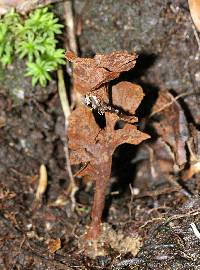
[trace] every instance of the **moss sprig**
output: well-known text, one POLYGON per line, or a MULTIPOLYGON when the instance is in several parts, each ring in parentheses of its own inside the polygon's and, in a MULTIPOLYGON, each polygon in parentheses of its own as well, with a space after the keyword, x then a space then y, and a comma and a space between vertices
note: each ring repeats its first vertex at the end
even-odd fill
POLYGON ((12 63, 14 55, 18 56, 20 59, 25 58, 26 60, 26 72, 25 76, 32 76, 32 85, 35 86, 38 82, 42 86, 46 86, 47 83, 51 78, 50 72, 57 70, 59 65, 65 64, 64 59, 64 50, 57 47, 58 41, 56 38, 57 35, 62 33, 63 24, 58 23, 58 18, 46 7, 44 8, 38 9, 30 13, 28 17, 25 21, 13 10, 0 19, 0 61, 3 66, 5 66, 12 63))

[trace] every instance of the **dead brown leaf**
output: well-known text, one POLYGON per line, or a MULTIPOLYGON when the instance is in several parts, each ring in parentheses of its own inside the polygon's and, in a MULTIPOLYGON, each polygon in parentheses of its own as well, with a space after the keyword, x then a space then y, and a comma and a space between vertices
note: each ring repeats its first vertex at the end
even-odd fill
POLYGON ((54 253, 61 248, 61 241, 58 237, 57 239, 50 239, 48 245, 48 249, 50 253, 54 253))
MULTIPOLYGON (((71 150, 70 159, 71 164, 83 164, 84 166, 76 175, 81 177, 86 176, 95 181, 96 187, 92 212, 92 222, 87 233, 87 239, 94 239, 98 236, 100 229, 101 216, 103 211, 107 184, 110 177, 112 161, 112 155, 118 145, 125 143, 138 144, 144 140, 148 139, 150 136, 140 131, 133 125, 127 122, 124 124, 123 128, 115 130, 116 122, 122 118, 113 112, 105 112, 106 125, 105 128, 100 128, 98 124, 96 123, 95 118, 91 109, 84 106, 80 106, 71 113, 68 130, 69 146, 71 150)), ((132 108, 131 107, 130 100, 132 100, 131 91, 133 96, 137 97, 138 106, 143 96, 143 92, 138 86, 125 83, 123 87, 128 86, 130 101, 127 98, 128 104, 126 104, 126 99, 123 99, 121 94, 122 104, 131 111, 135 111, 137 106, 134 100, 132 108)), ((116 102, 120 102, 120 98, 116 98, 116 102)), ((115 93, 118 88, 115 87, 115 93)), ((136 122, 138 118, 134 118, 136 122)), ((114 97, 117 97, 116 92, 114 97)))
POLYGON ((122 72, 127 71, 134 67, 136 63, 137 55, 134 53, 130 54, 126 51, 118 51, 108 54, 97 54, 94 58, 95 61, 98 67, 101 67, 107 70, 115 72, 122 72))
POLYGON ((117 84, 111 89, 111 98, 107 90, 109 86, 109 82, 119 76, 121 72, 126 71, 134 67, 137 57, 135 53, 131 54, 125 51, 122 52, 114 52, 110 54, 97 54, 93 59, 89 58, 80 58, 71 52, 66 52, 66 58, 74 63, 74 86, 76 90, 85 96, 84 105, 79 106, 72 112, 69 120, 68 137, 70 151, 70 160, 71 164, 83 164, 82 169, 76 173, 76 176, 91 178, 94 181, 96 186, 91 217, 92 221, 86 235, 86 239, 95 239, 100 233, 101 216, 103 211, 106 191, 110 176, 112 161, 112 155, 116 148, 121 144, 128 143, 136 145, 149 138, 150 136, 140 131, 133 125, 138 119, 134 116, 135 112, 143 98, 144 94, 141 87, 135 84, 127 82, 121 82, 117 84), (94 113, 98 113, 101 120, 106 122, 104 127, 101 127, 96 121, 94 113), (117 128, 117 123, 119 120, 123 122, 122 128, 117 128))
POLYGON ((70 61, 74 63, 73 78, 74 76, 74 86, 75 90, 79 92, 83 95, 89 94, 91 92, 97 89, 104 84, 118 77, 119 77, 120 73, 124 71, 128 71, 135 66, 136 60, 137 57, 135 53, 131 54, 125 51, 121 52, 116 52, 109 54, 101 55, 103 54, 97 54, 93 59, 89 58, 81 58, 77 57, 71 52, 66 52, 66 58, 70 61))
POLYGON ((191 16, 196 27, 199 32, 200 30, 200 1, 198 0, 188 0, 189 7, 191 16))
POLYGON ((192 125, 190 129, 191 133, 191 136, 187 143, 188 149, 190 155, 189 160, 189 167, 183 171, 182 175, 182 179, 185 180, 191 179, 194 175, 200 173, 200 131, 198 130, 193 126, 192 125))
POLYGON ((113 105, 123 109, 123 110, 129 114, 130 114, 134 115, 136 110, 140 104, 144 96, 143 90, 142 89, 139 85, 124 81, 117 84, 112 87, 112 101, 113 105))
POLYGON ((160 121, 154 124, 157 132, 169 146, 172 150, 175 156, 176 163, 179 167, 183 167, 187 161, 186 152, 185 148, 187 140, 189 139, 189 134, 188 125, 185 117, 184 112, 178 102, 174 98, 168 91, 160 91, 159 96, 153 108, 153 113, 158 111, 160 111, 156 114, 160 116, 160 121), (169 107, 165 107, 165 104, 169 103, 173 101, 169 107), (160 109, 164 108, 163 110, 160 109))

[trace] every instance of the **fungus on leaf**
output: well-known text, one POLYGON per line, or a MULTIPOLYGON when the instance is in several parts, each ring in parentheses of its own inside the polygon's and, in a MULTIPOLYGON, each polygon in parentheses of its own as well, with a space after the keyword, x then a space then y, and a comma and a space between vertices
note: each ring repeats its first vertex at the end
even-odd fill
POLYGON ((111 172, 112 158, 113 153, 118 146, 125 143, 128 143, 136 145, 150 137, 148 135, 140 131, 132 124, 138 121, 134 114, 143 98, 144 94, 141 87, 135 84, 128 82, 121 82, 113 86, 111 90, 110 97, 107 90, 109 82, 120 75, 121 72, 130 70, 135 64, 136 55, 125 52, 114 52, 107 55, 98 54, 93 59, 85 58, 79 58, 71 53, 66 53, 66 58, 74 63, 74 88, 87 98, 89 97, 89 102, 76 108, 72 113, 70 117, 68 131, 68 136, 70 152, 70 158, 71 164, 83 164, 82 169, 75 175, 82 176, 89 176, 95 183, 95 190, 94 199, 91 217, 92 221, 86 235, 86 239, 94 239, 99 235, 100 231, 101 218, 104 206, 105 196, 111 172), (94 114, 95 110, 105 117, 106 123, 102 129, 96 121, 94 114), (116 129, 116 123, 120 120, 124 122, 122 128, 116 129))

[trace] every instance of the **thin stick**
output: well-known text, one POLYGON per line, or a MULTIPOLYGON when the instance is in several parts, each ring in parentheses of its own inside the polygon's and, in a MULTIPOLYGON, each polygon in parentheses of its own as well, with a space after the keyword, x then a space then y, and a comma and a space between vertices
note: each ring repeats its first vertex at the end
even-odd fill
POLYGON ((192 23, 192 26, 194 34, 195 37, 198 45, 199 50, 200 52, 200 39, 198 35, 197 31, 194 25, 192 23))
POLYGON ((155 111, 150 114, 150 118, 151 117, 156 114, 162 111, 170 106, 176 101, 180 98, 188 95, 197 94, 194 92, 190 92, 188 93, 184 93, 180 94, 174 98, 173 99, 173 100, 166 104, 156 111, 155 111))
MULTIPOLYGON (((67 27, 67 34, 68 40, 66 39, 68 42, 68 44, 66 41, 65 46, 66 50, 68 50, 73 51, 77 56, 78 54, 78 48, 75 30, 74 20, 73 11, 72 1, 71 1, 68 0, 63 3, 64 7, 65 17, 65 23, 67 27)), ((81 102, 81 96, 78 92, 74 91, 72 91, 71 94, 71 98, 72 102, 71 107, 74 108, 76 104, 80 104, 81 102)), ((70 76, 72 75, 72 70, 71 66, 68 61, 67 66, 67 71, 70 76)))
MULTIPOLYGON (((65 45, 65 49, 73 51, 77 56, 78 52, 78 48, 76 40, 74 21, 72 2, 68 0, 63 2, 64 8, 65 18, 65 22, 67 29, 68 43, 68 45, 66 41, 65 45)), ((74 210, 76 205, 75 196, 75 194, 78 189, 75 182, 71 168, 70 162, 69 155, 68 141, 66 136, 63 138, 65 155, 67 161, 66 164, 66 168, 69 176, 70 182, 70 184, 67 190, 67 194, 70 194, 70 196, 72 204, 72 209, 74 210)), ((70 108, 66 93, 66 91, 63 76, 63 71, 58 71, 58 81, 60 81, 59 88, 60 88, 59 93, 62 106, 65 117, 65 134, 67 135, 68 126, 69 122, 68 123, 70 112, 70 108)), ((67 64, 67 71, 69 75, 72 75, 72 70, 68 63, 67 64)), ((76 103, 73 101, 75 100, 71 92, 71 97, 72 103, 76 103)))
MULTIPOLYGON (((63 70, 62 69, 58 69, 57 73, 58 77, 58 90, 61 103, 61 104, 65 118, 65 130, 67 134, 67 132, 69 119, 70 113, 70 109, 69 102, 67 97, 65 85, 64 80, 63 70)), ((75 208, 76 203, 75 198, 75 194, 78 189, 75 182, 71 168, 69 156, 68 141, 66 136, 65 135, 62 139, 64 144, 64 148, 66 160, 66 169, 68 173, 70 181, 70 182, 69 186, 67 190, 67 194, 70 194, 70 198, 72 202, 72 210, 76 209, 75 208)))
POLYGON ((61 104, 65 118, 65 122, 68 127, 68 121, 70 114, 70 109, 69 102, 67 97, 65 85, 64 80, 63 71, 62 69, 58 69, 57 73, 58 77, 58 90, 61 103, 61 104))
POLYGON ((65 18, 65 22, 67 27, 67 31, 69 43, 69 49, 73 51, 76 54, 78 54, 78 49, 76 40, 75 29, 73 16, 72 1, 65 1, 64 4, 65 18))
POLYGON ((65 156, 67 160, 66 165, 66 169, 67 169, 70 181, 70 183, 68 187, 66 192, 68 196, 68 194, 70 194, 70 198, 72 203, 72 207, 71 208, 74 212, 76 205, 76 203, 75 194, 78 189, 78 188, 75 182, 71 168, 70 160, 69 158, 69 154, 68 143, 67 138, 64 138, 63 140, 65 144, 64 150, 65 152, 65 156))

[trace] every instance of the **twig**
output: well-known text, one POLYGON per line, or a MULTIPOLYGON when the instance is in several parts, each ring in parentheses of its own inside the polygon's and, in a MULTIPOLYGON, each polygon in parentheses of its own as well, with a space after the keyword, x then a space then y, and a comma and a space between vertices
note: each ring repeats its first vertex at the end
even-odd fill
POLYGON ((193 216, 199 215, 200 214, 200 210, 196 211, 198 210, 194 210, 192 211, 186 212, 188 213, 174 215, 170 217, 166 220, 166 224, 174 220, 175 220, 188 217, 193 216))
MULTIPOLYGON (((69 117, 70 115, 70 108, 69 103, 67 97, 66 91, 63 74, 63 70, 61 69, 60 68, 57 72, 58 78, 58 90, 61 103, 61 104, 65 118, 65 130, 67 134, 69 117)), ((69 186, 67 190, 67 194, 70 194, 70 198, 72 203, 72 210, 76 209, 75 208, 76 203, 75 198, 75 194, 78 189, 78 188, 75 183, 75 182, 71 168, 69 156, 68 142, 66 137, 65 135, 62 139, 64 144, 64 148, 66 160, 66 170, 67 170, 70 181, 70 182, 69 186)))
POLYGON ((200 233, 196 226, 196 224, 192 222, 190 225, 191 226, 194 233, 197 238, 200 239, 200 233))
MULTIPOLYGON (((67 35, 68 39, 65 39, 69 42, 67 43, 66 41, 65 46, 66 50, 69 50, 73 52, 77 55, 78 55, 78 48, 75 30, 74 20, 73 11, 72 1, 71 1, 68 0, 63 3, 64 7, 65 17, 65 23, 67 27, 67 35)), ((80 104, 81 102, 81 97, 79 93, 75 91, 72 91, 70 95, 72 101, 71 108, 74 108, 76 104, 80 104)), ((72 75, 72 68, 69 62, 67 62, 67 71, 70 76, 72 75)))
POLYGON ((159 109, 155 111, 154 111, 150 114, 150 118, 151 117, 156 114, 162 111, 170 106, 176 101, 180 98, 188 95, 197 94, 194 92, 190 92, 188 93, 184 93, 180 94, 177 96, 172 99, 174 100, 172 100, 168 103, 163 106, 159 109))
POLYGON ((129 218, 130 221, 132 217, 132 206, 134 198, 135 193, 134 195, 134 189, 131 184, 129 184, 129 188, 131 193, 131 198, 129 203, 128 204, 129 218))
POLYGON ((13 264, 11 268, 12 269, 16 268, 14 266, 16 265, 17 259, 21 253, 22 248, 26 239, 26 235, 24 235, 19 247, 19 249, 16 255, 15 256, 13 264))
POLYGON ((197 24, 195 24, 194 17, 191 15, 195 13, 193 11, 195 10, 192 10, 192 5, 190 8, 190 20, 194 34, 195 37, 198 45, 199 50, 200 52, 200 40, 197 32, 198 28, 197 24))
POLYGON ((199 51, 200 51, 200 39, 197 32, 196 28, 192 22, 192 27, 194 34, 195 37, 197 42, 199 51))
POLYGON ((75 29, 73 16, 72 1, 65 1, 64 3, 65 21, 67 27, 67 31, 69 43, 69 49, 75 53, 77 56, 78 52, 78 48, 76 40, 75 29))
POLYGON ((57 73, 58 77, 58 90, 61 103, 61 104, 65 118, 65 125, 68 126, 68 121, 70 114, 70 108, 69 103, 66 92, 65 84, 64 82, 63 71, 62 69, 58 69, 57 73))
MULTIPOLYGON (((64 7, 65 19, 65 23, 67 27, 68 44, 65 44, 65 48, 72 51, 77 55, 78 53, 78 48, 76 40, 74 21, 73 12, 72 1, 67 0, 63 2, 64 7)), ((66 135, 63 139, 64 144, 64 148, 66 160, 66 168, 69 176, 70 182, 69 186, 67 190, 67 194, 70 194, 70 198, 72 203, 72 210, 74 210, 76 205, 75 196, 75 194, 78 189, 78 188, 75 182, 71 168, 69 156, 68 141, 66 135)), ((67 134, 68 125, 68 121, 70 114, 70 107, 67 96, 65 86, 63 75, 63 71, 62 70, 58 70, 58 89, 61 102, 61 103, 65 117, 65 133, 67 134)), ((71 75, 71 68, 68 66, 67 70, 69 75, 71 75)), ((73 103, 75 103, 72 94, 71 95, 73 103)))
POLYGON ((139 258, 134 258, 130 259, 124 260, 115 265, 112 266, 112 269, 115 270, 119 270, 125 267, 130 266, 138 266, 147 262, 146 260, 139 258))
POLYGON ((161 195, 169 194, 172 193, 180 191, 181 187, 179 186, 175 186, 177 187, 164 188, 161 190, 152 191, 148 191, 144 193, 142 193, 137 196, 136 195, 136 199, 138 199, 146 197, 153 197, 151 198, 157 197, 161 195))
POLYGON ((193 211, 190 211, 184 214, 181 214, 173 215, 169 217, 164 217, 152 218, 151 220, 147 220, 143 225, 139 227, 140 229, 146 227, 149 223, 153 223, 157 221, 163 221, 161 225, 163 226, 168 224, 170 222, 174 220, 175 220, 188 217, 193 216, 199 215, 200 213, 200 211, 196 211, 197 210, 193 211))
POLYGON ((66 168, 67 169, 70 181, 70 185, 69 185, 67 190, 67 194, 70 194, 70 198, 72 203, 72 208, 73 212, 76 206, 75 194, 78 189, 78 188, 75 182, 71 168, 69 157, 69 151, 68 147, 67 138, 64 139, 65 146, 64 148, 66 159, 67 157, 66 168))

